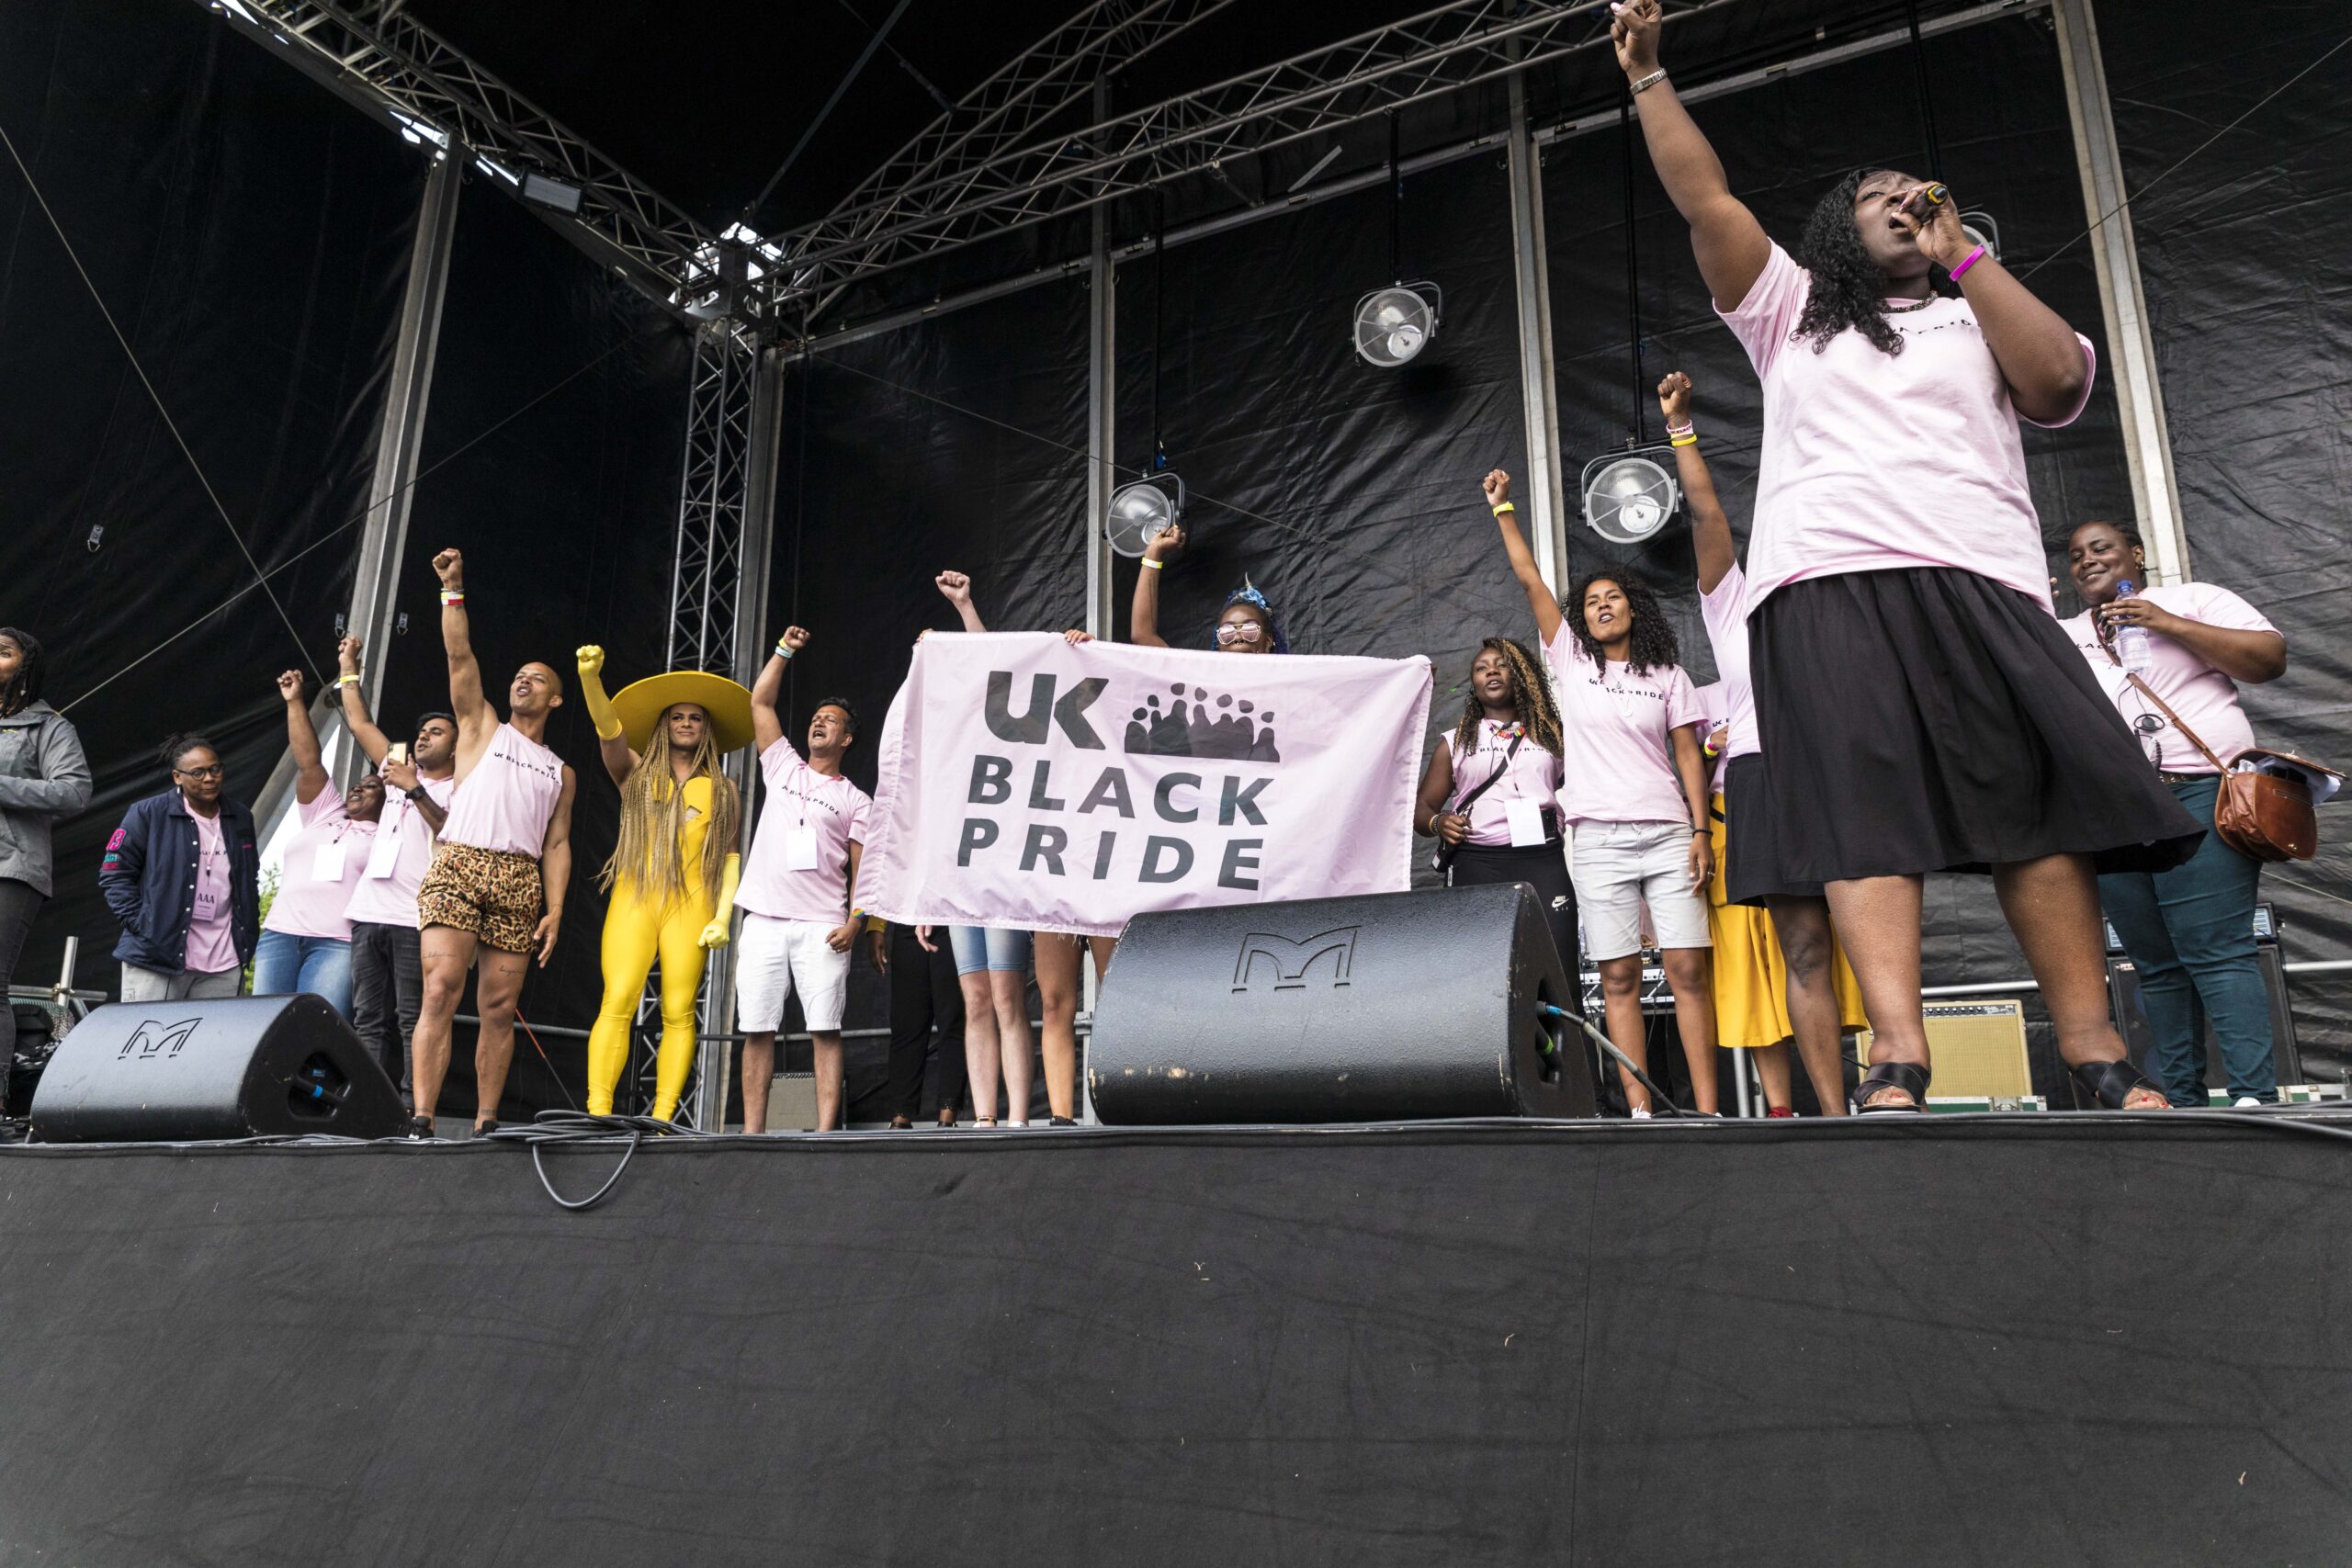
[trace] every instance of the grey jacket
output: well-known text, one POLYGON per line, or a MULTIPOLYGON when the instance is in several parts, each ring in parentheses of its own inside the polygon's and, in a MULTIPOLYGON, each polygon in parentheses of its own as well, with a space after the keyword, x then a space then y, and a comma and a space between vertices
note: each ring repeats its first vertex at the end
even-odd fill
POLYGON ((91 773, 74 727, 45 702, 36 701, 16 715, 0 717, 0 877, 28 883, 46 897, 52 892, 51 821, 74 815, 88 806, 92 792, 91 773))

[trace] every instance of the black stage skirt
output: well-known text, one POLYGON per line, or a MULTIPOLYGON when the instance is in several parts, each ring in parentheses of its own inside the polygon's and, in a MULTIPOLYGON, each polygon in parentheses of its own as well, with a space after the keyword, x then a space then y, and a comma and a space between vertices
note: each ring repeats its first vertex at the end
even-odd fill
POLYGON ((1775 591, 1751 613, 1752 671, 1761 749, 1761 799, 1739 801, 1741 833, 1761 833, 1770 859, 1746 887, 1943 871, 1975 872, 2057 853, 2090 853, 2099 872, 2165 870, 2188 857, 2205 832, 2171 795, 2055 619, 2029 596, 1977 574, 1954 569, 1899 569, 1812 578, 1775 591))
POLYGON ((1449 886, 1463 886, 1525 883, 1534 889, 1562 960, 1566 978, 1572 987, 1577 984, 1580 964, 1577 908, 1562 840, 1555 840, 1543 845, 1527 847, 1459 845, 1449 868, 1449 886))
POLYGON ((1726 819, 1724 890, 1729 902, 1761 908, 1774 897, 1823 897, 1825 889, 1820 882, 1785 882, 1776 875, 1772 832, 1773 818, 1766 804, 1770 785, 1761 754, 1748 753, 1731 760, 1725 766, 1721 784, 1726 819))

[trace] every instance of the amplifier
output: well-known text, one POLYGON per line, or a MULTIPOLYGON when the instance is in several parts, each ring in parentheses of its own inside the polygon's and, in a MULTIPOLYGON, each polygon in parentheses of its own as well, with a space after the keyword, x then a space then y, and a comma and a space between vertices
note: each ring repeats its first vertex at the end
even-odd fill
MULTIPOLYGON (((2016 999, 1928 1000, 1922 1007, 1932 1065, 1930 1100, 2022 1099, 2034 1093, 2022 1003, 2016 999)), ((1867 1029, 1857 1035, 1857 1057, 1867 1065, 1872 1035, 1867 1029)))

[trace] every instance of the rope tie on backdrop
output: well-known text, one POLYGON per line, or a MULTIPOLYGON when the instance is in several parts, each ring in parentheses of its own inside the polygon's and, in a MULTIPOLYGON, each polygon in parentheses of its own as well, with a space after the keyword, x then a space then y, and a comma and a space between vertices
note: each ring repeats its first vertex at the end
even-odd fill
POLYGON ((126 358, 238 549, 295 643, 298 653, 322 687, 328 682, 260 567, 131 345, 78 255, 71 241, 4 126, 0 128, 0 141, 123 352, 126 358))

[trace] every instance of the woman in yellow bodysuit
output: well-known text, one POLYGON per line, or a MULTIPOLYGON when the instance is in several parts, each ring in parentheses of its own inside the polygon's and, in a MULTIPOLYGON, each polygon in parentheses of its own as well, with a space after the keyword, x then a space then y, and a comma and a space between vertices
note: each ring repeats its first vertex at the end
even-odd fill
POLYGON ((696 1002, 708 951, 727 943, 740 871, 741 806, 736 786, 720 771, 721 760, 752 738, 749 693, 737 682, 701 671, 675 671, 640 681, 608 699, 601 682, 603 649, 589 645, 577 653, 583 696, 597 730, 604 762, 622 795, 618 841, 599 879, 610 900, 602 939, 603 999, 589 1042, 589 1111, 610 1115, 616 1086, 628 1058, 631 1023, 650 972, 660 961, 662 1026, 652 1116, 668 1121, 674 1113, 695 1058, 696 1002))

